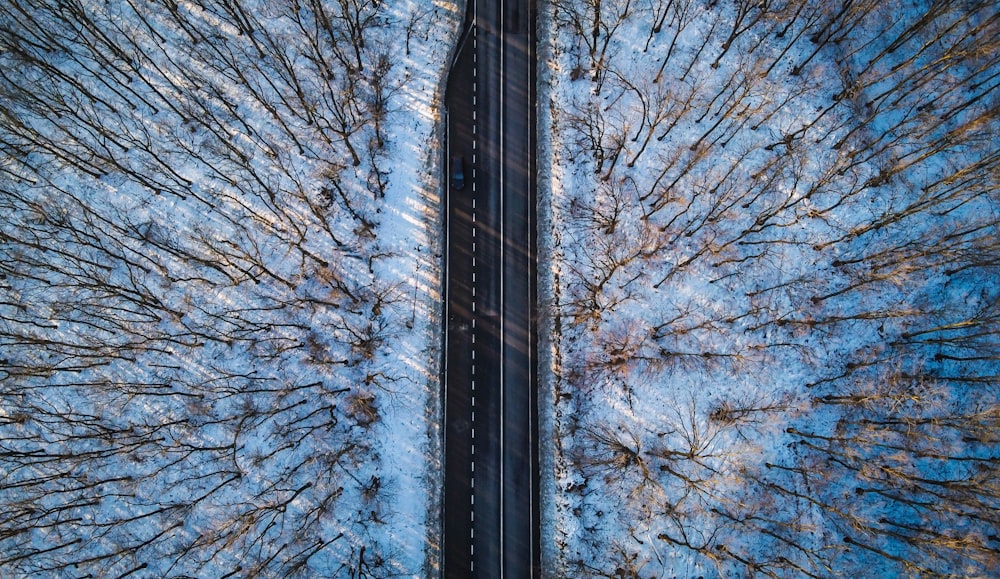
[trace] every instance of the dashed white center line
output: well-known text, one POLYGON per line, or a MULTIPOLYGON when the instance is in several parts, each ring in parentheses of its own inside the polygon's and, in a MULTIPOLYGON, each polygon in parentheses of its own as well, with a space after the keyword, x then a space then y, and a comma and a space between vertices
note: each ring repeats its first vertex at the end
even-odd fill
MULTIPOLYGON (((474 15, 473 20, 472 40, 473 48, 472 115, 472 167, 471 174, 472 188, 472 298, 471 311, 476 314, 476 276, 475 269, 477 265, 476 258, 476 195, 477 191, 476 172, 476 158, 478 127, 477 116, 478 67, 477 60, 477 29, 474 15)), ((475 366, 476 318, 473 314, 471 325, 471 341, 472 345, 470 349, 471 361, 470 381, 471 393, 471 407, 470 418, 471 422, 470 493, 470 572, 474 572, 475 564, 474 552, 475 492, 475 412, 476 408, 475 389, 476 364, 475 366)))

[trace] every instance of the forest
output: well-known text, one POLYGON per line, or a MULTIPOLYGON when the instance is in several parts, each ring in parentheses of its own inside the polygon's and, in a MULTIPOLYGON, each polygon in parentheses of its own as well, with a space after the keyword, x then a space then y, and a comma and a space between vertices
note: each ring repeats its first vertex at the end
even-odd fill
MULTIPOLYGON (((546 577, 993 577, 1000 572, 1000 6, 980 0, 539 0, 539 203, 543 564, 546 577)), ((428 577, 438 568, 440 481, 441 84, 462 18, 459 2, 426 0, 24 0, 0 5, 0 575, 14 577, 428 577)))
POLYGON ((540 304, 545 313, 543 414, 544 555, 555 577, 992 577, 1000 573, 1000 283, 1000 44, 1000 6, 981 0, 556 0, 544 3, 540 53, 540 304))
POLYGON ((458 27, 454 8, 420 1, 344 0, 59 0, 0 2, 0 403, 0 575, 7 577, 381 577, 425 574, 436 557, 436 334, 432 322, 438 311, 435 157, 437 94, 451 32, 458 27))

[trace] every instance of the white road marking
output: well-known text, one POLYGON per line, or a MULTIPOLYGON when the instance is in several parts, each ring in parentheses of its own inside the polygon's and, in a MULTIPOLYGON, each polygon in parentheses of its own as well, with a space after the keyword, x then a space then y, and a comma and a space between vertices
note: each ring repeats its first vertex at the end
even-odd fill
MULTIPOLYGON (((478 3, 473 3, 473 72, 472 103, 473 107, 472 114, 472 188, 472 269, 472 313, 473 311, 471 342, 475 344, 476 332, 476 278, 475 269, 477 264, 476 259, 476 195, 477 191, 476 170, 476 154, 478 143, 477 95, 478 89, 478 29, 476 25, 478 8, 478 3)), ((470 352, 472 362, 471 367, 471 449, 470 466, 471 470, 470 483, 470 573, 474 572, 475 564, 474 556, 475 502, 475 409, 476 405, 475 396, 475 347, 470 352)))

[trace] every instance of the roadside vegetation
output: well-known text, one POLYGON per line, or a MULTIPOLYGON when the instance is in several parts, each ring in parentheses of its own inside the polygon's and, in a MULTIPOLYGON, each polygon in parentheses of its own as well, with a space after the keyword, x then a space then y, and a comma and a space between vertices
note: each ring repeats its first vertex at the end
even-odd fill
POLYGON ((561 577, 995 576, 1000 570, 1000 435, 1000 145, 1000 10, 994 2, 958 0, 926 1, 559 0, 546 4, 541 99, 544 181, 542 286, 548 288, 548 429, 552 470, 543 473, 549 495, 547 564, 561 577))
POLYGON ((434 103, 455 13, 429 2, 358 0, 30 1, 0 4, 0 575, 7 577, 317 577, 385 577, 429 572, 435 563, 435 428, 437 284, 435 250, 434 103))

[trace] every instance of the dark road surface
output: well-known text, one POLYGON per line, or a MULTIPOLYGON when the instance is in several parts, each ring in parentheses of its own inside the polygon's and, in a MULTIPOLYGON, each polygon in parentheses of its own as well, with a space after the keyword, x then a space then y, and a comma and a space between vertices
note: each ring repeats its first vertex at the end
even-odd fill
POLYGON ((465 185, 460 191, 448 184, 445 388, 445 476, 443 577, 539 577, 535 371, 534 156, 534 0, 469 0, 465 35, 447 86, 448 149, 445 159, 464 158, 465 185))

